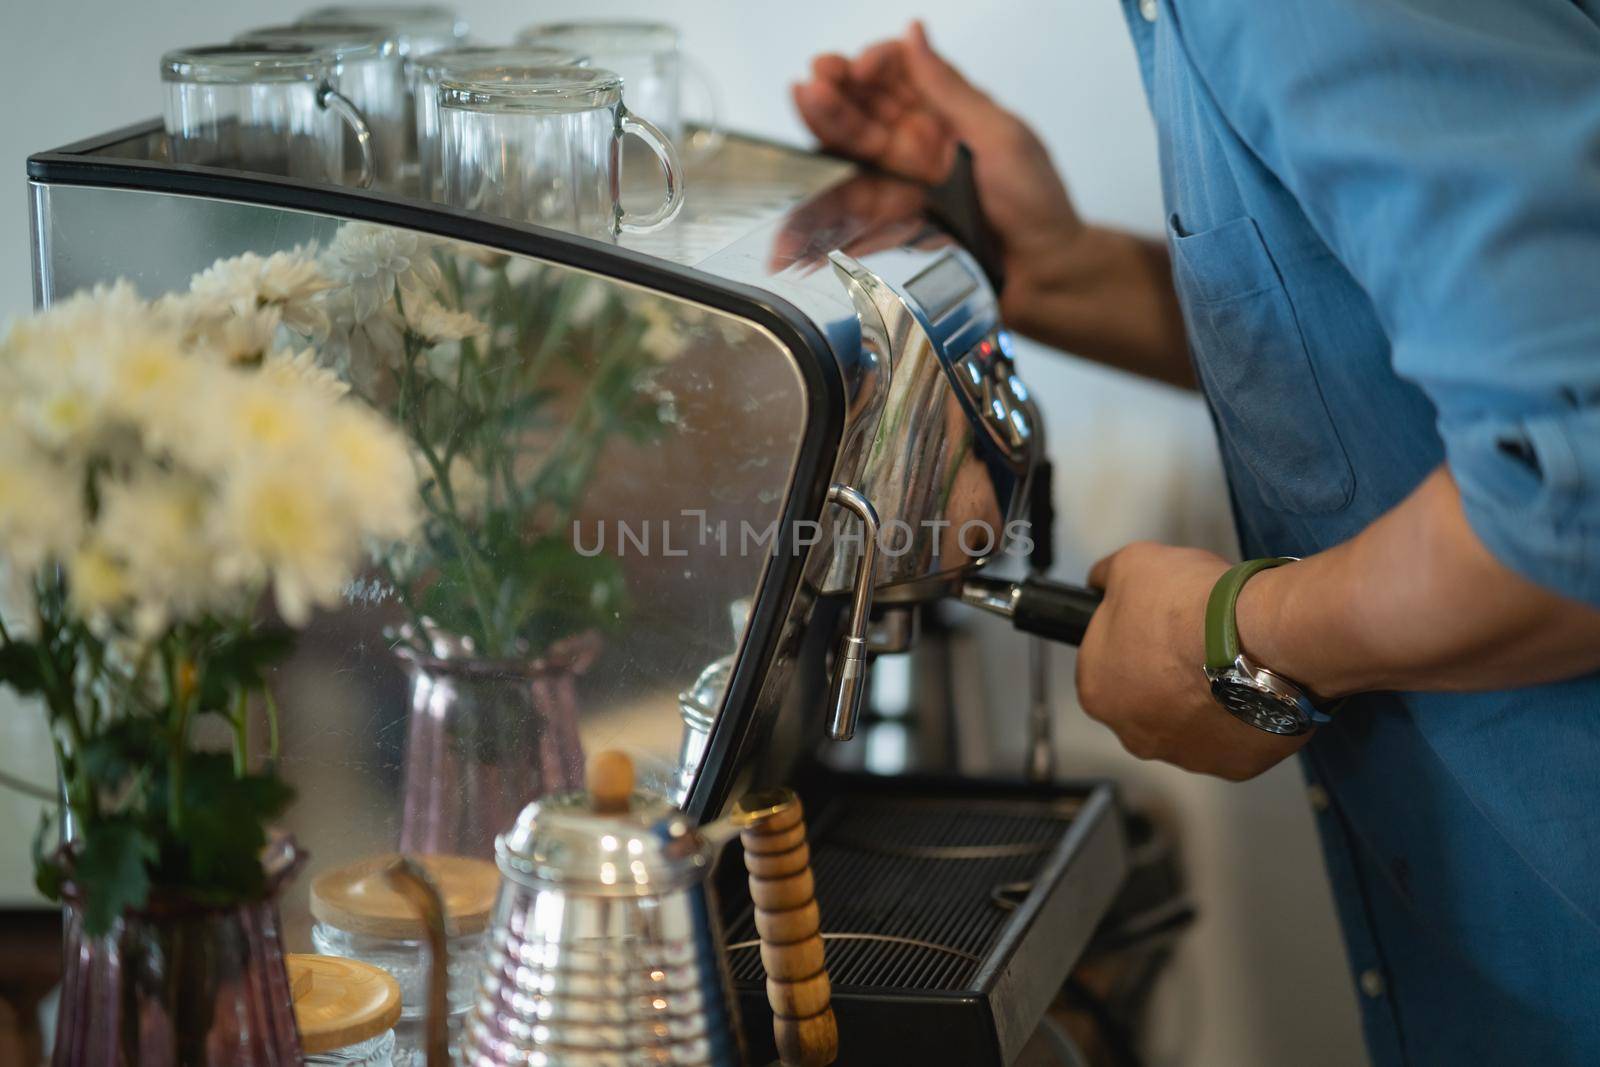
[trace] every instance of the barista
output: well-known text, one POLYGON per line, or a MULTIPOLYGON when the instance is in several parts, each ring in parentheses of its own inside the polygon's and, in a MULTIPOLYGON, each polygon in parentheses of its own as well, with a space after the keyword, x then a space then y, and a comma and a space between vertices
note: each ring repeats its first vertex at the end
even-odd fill
POLYGON ((1158 379, 1201 388, 1215 419, 1247 567, 1195 548, 1135 543, 1094 565, 1090 580, 1106 593, 1076 661, 1080 702, 1137 756, 1242 781, 1299 752, 1311 783, 1374 1064, 1600 1064, 1600 386, 1600 14, 1590 0, 1123 0, 1156 121, 1168 215, 1164 241, 1118 232, 1080 219, 1039 138, 934 52, 920 25, 853 58, 824 54, 793 93, 802 117, 826 146, 926 182, 943 177, 959 140, 972 148, 980 200, 1003 248, 1008 324, 1045 343, 1158 379))

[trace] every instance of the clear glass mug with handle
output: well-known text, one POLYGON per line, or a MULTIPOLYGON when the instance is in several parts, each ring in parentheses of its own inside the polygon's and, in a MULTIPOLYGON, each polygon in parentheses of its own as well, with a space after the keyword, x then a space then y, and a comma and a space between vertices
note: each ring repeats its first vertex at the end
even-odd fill
POLYGON ((592 68, 507 66, 476 71, 468 81, 443 80, 439 90, 441 161, 446 204, 609 240, 620 233, 650 233, 670 223, 683 205, 682 166, 672 142, 653 124, 632 114, 623 102, 621 77, 612 71, 592 68), (655 208, 641 213, 623 209, 620 173, 624 138, 629 134, 646 143, 659 163, 666 194, 655 208))
POLYGON ((559 48, 589 56, 595 66, 615 71, 622 76, 629 110, 658 126, 679 148, 697 158, 712 154, 721 143, 717 89, 705 69, 682 53, 678 28, 665 22, 622 20, 586 20, 533 25, 518 33, 518 43, 559 48), (694 139, 686 140, 683 94, 685 72, 701 85, 708 113, 694 139))
POLYGON ((349 127, 361 158, 355 185, 369 188, 374 178, 373 136, 362 113, 334 87, 335 61, 329 53, 307 46, 282 46, 227 44, 174 50, 162 57, 161 68, 165 90, 164 123, 169 153, 174 162, 223 167, 314 181, 340 182, 344 174, 344 139, 341 123, 349 127))
POLYGON ((409 60, 440 50, 457 46, 467 38, 468 26, 451 8, 433 4, 382 3, 358 2, 324 5, 306 13, 297 20, 302 25, 356 23, 379 26, 391 33, 396 39, 401 55, 409 60))
MULTIPOLYGON (((258 28, 234 38, 237 44, 308 46, 332 54, 335 64, 334 87, 360 110, 372 132, 376 184, 379 188, 407 191, 410 162, 410 116, 406 69, 394 34, 374 24, 331 22, 313 25, 287 25, 258 28)), ((347 156, 351 146, 347 138, 347 156)))
POLYGON ((419 187, 423 196, 443 201, 443 184, 439 152, 439 86, 445 80, 468 81, 478 74, 492 75, 496 69, 512 67, 565 66, 588 66, 588 56, 557 49, 534 46, 465 46, 439 51, 419 58, 413 65, 416 138, 420 177, 419 187))

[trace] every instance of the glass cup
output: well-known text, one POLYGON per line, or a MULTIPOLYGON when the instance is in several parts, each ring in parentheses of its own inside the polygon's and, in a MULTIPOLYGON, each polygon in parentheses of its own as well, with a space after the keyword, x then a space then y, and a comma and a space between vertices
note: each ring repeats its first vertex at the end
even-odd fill
POLYGON ((396 37, 389 31, 373 24, 331 22, 313 25, 285 25, 252 30, 234 39, 236 43, 270 45, 304 45, 330 53, 335 59, 334 86, 361 111, 372 133, 376 185, 388 189, 402 189, 409 166, 410 116, 406 71, 396 37))
POLYGON ((507 66, 476 71, 470 81, 443 80, 439 90, 441 161, 445 202, 459 208, 488 213, 596 237, 611 238, 622 232, 647 234, 668 224, 682 207, 681 163, 671 141, 651 123, 632 114, 622 103, 622 79, 612 71, 588 68, 507 66), (643 213, 624 209, 619 195, 623 138, 631 132, 653 151, 665 181, 666 195, 656 207, 643 213))
POLYGON ((439 160, 439 113, 438 104, 439 86, 447 77, 457 81, 470 80, 475 73, 492 73, 495 68, 549 66, 587 66, 589 57, 559 49, 530 46, 464 46, 435 52, 419 59, 413 65, 415 127, 420 175, 420 188, 423 195, 435 200, 443 201, 443 183, 439 160))
POLYGON ((362 24, 380 27, 393 37, 401 58, 405 90, 399 152, 406 163, 406 183, 409 191, 425 192, 417 162, 419 147, 416 134, 417 117, 411 92, 415 89, 416 57, 459 46, 467 36, 467 23, 449 8, 431 4, 353 3, 323 6, 307 13, 297 21, 302 25, 343 24, 362 24))
POLYGON ((331 23, 336 24, 363 24, 381 27, 394 36, 402 56, 410 58, 453 47, 465 40, 468 30, 467 24, 452 10, 443 6, 426 4, 415 5, 383 3, 371 4, 354 3, 323 6, 305 14, 297 21, 303 25, 331 23))
POLYGON ((369 188, 374 175, 371 131, 359 109, 335 88, 336 64, 331 54, 305 45, 284 46, 232 44, 174 50, 160 62, 165 90, 164 125, 173 162, 217 166, 316 181, 342 181, 345 170, 341 121, 350 127, 361 163, 354 184, 369 188))
POLYGON ((709 154, 720 144, 717 90, 704 70, 681 53, 677 28, 667 23, 618 20, 590 20, 533 25, 518 33, 518 43, 559 48, 589 56, 595 65, 621 74, 629 110, 658 126, 675 144, 698 155, 709 154), (703 87, 709 113, 694 143, 686 145, 682 98, 682 84, 685 67, 703 87))

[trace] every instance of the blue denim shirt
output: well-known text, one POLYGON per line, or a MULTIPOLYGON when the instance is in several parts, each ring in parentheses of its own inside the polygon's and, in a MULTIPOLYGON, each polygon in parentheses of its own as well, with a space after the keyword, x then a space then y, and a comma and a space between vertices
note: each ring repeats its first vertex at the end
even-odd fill
MULTIPOLYGON (((1199 376, 1217 427, 1245 556, 1314 554, 1354 535, 1400 501, 1439 463, 1448 461, 1473 529, 1500 561, 1537 583, 1600 606, 1600 0, 1123 0, 1158 129, 1173 268, 1199 376)), ((1554 685, 1476 694, 1379 693, 1352 700, 1303 753, 1374 1064, 1600 1064, 1600 675, 1554 685)))

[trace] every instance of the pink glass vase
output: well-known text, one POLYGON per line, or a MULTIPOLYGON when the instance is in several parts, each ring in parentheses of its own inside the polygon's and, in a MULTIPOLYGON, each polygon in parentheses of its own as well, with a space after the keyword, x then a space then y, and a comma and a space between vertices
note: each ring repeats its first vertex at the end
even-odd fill
POLYGON ((297 1067, 302 1062, 275 896, 298 869, 302 857, 285 837, 274 843, 268 895, 264 899, 223 907, 204 906, 179 894, 153 890, 146 908, 120 916, 107 933, 94 937, 85 930, 83 911, 77 901, 67 904, 64 928, 65 963, 52 1064, 58 1067, 297 1067))
POLYGON ((599 635, 587 632, 554 644, 543 656, 526 660, 483 660, 436 634, 430 634, 434 656, 403 647, 398 653, 410 681, 411 702, 405 753, 400 852, 493 858, 495 836, 510 828, 525 804, 547 794, 581 788, 585 762, 579 735, 577 681, 599 653, 599 635))

